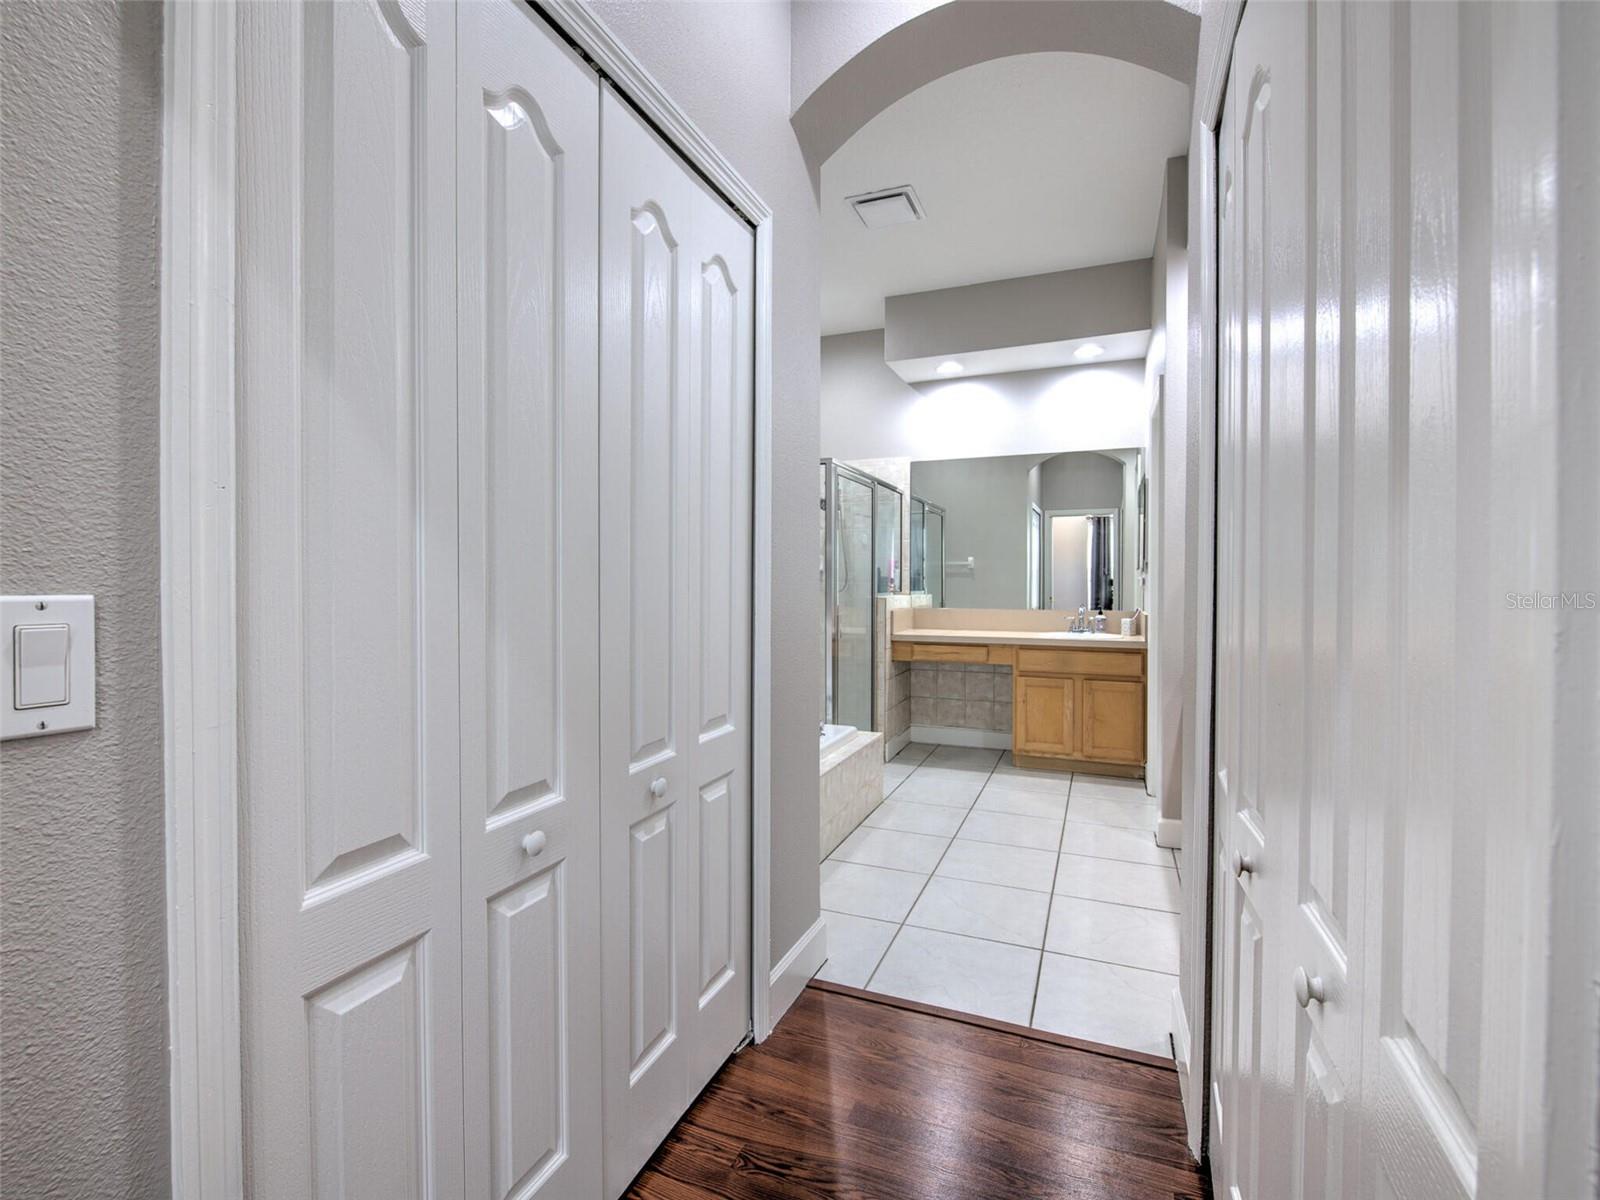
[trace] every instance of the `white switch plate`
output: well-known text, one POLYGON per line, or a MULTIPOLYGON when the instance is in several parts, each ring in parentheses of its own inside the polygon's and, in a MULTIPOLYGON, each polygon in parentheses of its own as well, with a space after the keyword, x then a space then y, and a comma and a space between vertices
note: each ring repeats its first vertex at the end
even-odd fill
MULTIPOLYGON (((95 628, 94 597, 89 595, 0 596, 0 740, 40 736, 95 727, 95 628), (20 641, 17 630, 31 626, 42 626, 41 634, 51 627, 67 626, 64 703, 19 707, 21 674, 16 656, 20 641)), ((28 683, 34 698, 52 690, 53 682, 37 674, 28 683)), ((49 648, 51 639, 41 637, 37 645, 49 648)))

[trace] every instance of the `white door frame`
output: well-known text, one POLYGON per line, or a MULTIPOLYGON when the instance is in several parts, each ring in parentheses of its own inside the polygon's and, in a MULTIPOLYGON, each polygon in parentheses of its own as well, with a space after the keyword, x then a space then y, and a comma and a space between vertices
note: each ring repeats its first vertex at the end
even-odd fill
POLYGON ((1189 293, 1185 393, 1186 424, 1198 428, 1198 454, 1187 463, 1195 483, 1186 493, 1196 501, 1188 559, 1197 581, 1191 624, 1179 634, 1193 640, 1195 667, 1193 687, 1183 699, 1192 731, 1187 760, 1179 765, 1183 775, 1182 919, 1184 934, 1179 986, 1174 992, 1175 1029, 1188 1147, 1197 1160, 1207 1161, 1213 1114, 1211 1011, 1214 924, 1212 907, 1215 614, 1217 378, 1218 311, 1217 296, 1217 136, 1234 43, 1246 0, 1221 0, 1202 17, 1189 145, 1190 196, 1187 246, 1189 293))
MULTIPOLYGON (((237 511, 234 395, 236 6, 233 0, 166 0, 163 87, 161 483, 161 599, 172 1188, 177 1200, 243 1193, 238 945, 238 800, 235 559, 237 511)), ((770 866, 771 861, 772 275, 773 212, 583 0, 544 0, 540 10, 755 227, 755 339, 752 588, 751 1013, 756 1041, 771 1031, 770 866)))
MULTIPOLYGON (((1118 567, 1122 546, 1121 512, 1119 506, 1101 506, 1083 508, 1049 509, 1043 511, 1042 564, 1042 588, 1043 610, 1053 611, 1053 520, 1057 517, 1090 516, 1107 516, 1111 518, 1115 551, 1112 557, 1114 568, 1118 567)), ((1119 604, 1121 599, 1120 593, 1123 585, 1120 568, 1115 573, 1119 604)))

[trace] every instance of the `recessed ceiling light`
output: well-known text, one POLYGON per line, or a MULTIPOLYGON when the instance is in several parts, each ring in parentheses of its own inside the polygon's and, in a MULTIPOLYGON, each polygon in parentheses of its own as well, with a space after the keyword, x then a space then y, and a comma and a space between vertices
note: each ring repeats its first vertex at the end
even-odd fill
POLYGON ((1091 342, 1078 347, 1073 354, 1076 358, 1082 360, 1088 360, 1100 357, 1105 353, 1105 349, 1101 345, 1091 342))
POLYGON ((961 373, 964 369, 963 365, 959 362, 954 360, 946 360, 938 365, 936 370, 939 375, 949 376, 961 373))

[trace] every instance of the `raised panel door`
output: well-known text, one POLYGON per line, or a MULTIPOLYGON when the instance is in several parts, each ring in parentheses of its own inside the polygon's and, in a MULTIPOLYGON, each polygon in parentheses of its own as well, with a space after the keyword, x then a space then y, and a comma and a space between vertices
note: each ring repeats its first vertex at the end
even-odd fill
POLYGON ((689 329, 694 276, 686 261, 695 190, 667 154, 609 95, 604 95, 601 201, 601 458, 607 465, 607 485, 600 492, 601 537, 613 549, 601 559, 601 688, 603 1079, 605 1193, 618 1194, 674 1122, 689 1082, 684 1023, 691 1017, 691 981, 681 954, 691 935, 692 875, 687 869, 697 840, 689 825, 696 813, 686 758, 696 730, 685 727, 684 683, 691 669, 688 457, 691 441, 689 329))
MULTIPOLYGON (((1389 719, 1367 832, 1363 1113, 1367 1123, 1361 1187, 1387 1186, 1408 1199, 1577 1194, 1543 1182, 1549 1164, 1578 1162, 1578 1139, 1556 1141, 1544 1074, 1571 1049, 1542 1031, 1553 1001, 1547 965, 1569 953, 1547 941, 1551 851, 1568 836, 1550 817, 1562 794, 1551 747, 1570 722, 1557 680, 1570 652, 1552 617, 1514 611, 1513 598, 1558 575, 1558 540, 1527 534, 1579 519, 1557 488, 1565 440, 1556 329, 1593 323, 1593 314, 1557 314, 1558 289, 1543 282, 1567 271, 1566 227, 1583 223, 1589 207, 1558 211, 1574 194, 1539 183, 1569 175, 1563 156, 1594 145, 1593 106, 1568 111, 1563 95, 1592 91, 1592 52, 1567 53, 1566 23, 1584 6, 1447 4, 1399 6, 1382 23, 1361 13, 1364 53, 1386 53, 1394 68, 1362 92, 1373 114, 1389 110, 1389 154, 1374 173, 1363 282, 1389 281, 1383 323, 1357 368, 1387 366, 1387 406, 1371 373, 1358 386, 1356 424, 1369 480, 1388 467, 1380 497, 1370 504, 1388 527, 1388 675, 1381 679, 1389 719)), ((1379 676, 1363 670, 1363 696, 1378 697, 1379 676)), ((1578 451, 1579 474, 1592 477, 1592 454, 1578 451)))
POLYGON ((246 1178, 253 1197, 421 1197, 457 1193, 462 1173, 458 765, 453 135, 454 11, 447 5, 352 3, 241 6, 238 30, 239 297, 238 302, 241 972, 246 1178))
POLYGON ((1559 213, 1562 151, 1594 140, 1560 101, 1572 64, 1587 79, 1588 55, 1563 53, 1569 33, 1595 27, 1578 6, 1437 4, 1249 5, 1242 16, 1222 128, 1217 640, 1218 893, 1230 914, 1219 949, 1218 1182, 1241 1195, 1408 1197, 1412 1200, 1569 1194, 1546 1180, 1579 1178, 1580 1136, 1554 1141, 1545 1032, 1551 1008, 1548 865, 1558 784, 1560 641, 1552 626, 1508 610, 1531 580, 1559 575, 1558 539, 1528 536, 1566 521, 1553 464, 1563 463, 1556 320, 1559 213), (1262 948, 1258 990, 1250 987, 1252 936, 1262 948), (1228 896, 1254 900, 1252 920, 1237 919, 1228 896), (1266 138, 1254 146, 1250 126, 1264 113, 1266 138), (1260 1052, 1248 1048, 1259 1002, 1260 1052))
POLYGON ((601 815, 605 1193, 618 1195, 749 1028, 750 572, 753 369, 753 235, 621 101, 607 91, 602 100, 601 263, 601 541, 614 549, 601 558, 601 815))
POLYGON ((1212 1041, 1222 1132, 1216 1147, 1219 1181, 1236 1200, 1273 1200, 1289 1189, 1288 1110, 1272 1098, 1288 1094, 1293 1062, 1282 1043, 1289 1016, 1283 1002, 1291 873, 1279 858, 1292 850, 1298 797, 1281 779, 1287 758, 1280 742, 1294 722, 1272 696, 1282 674, 1281 648, 1293 648, 1297 625, 1278 605, 1300 582, 1280 551, 1295 534, 1294 514, 1275 512, 1269 500, 1286 485, 1274 451, 1281 437, 1292 437, 1297 417, 1300 319, 1295 233, 1297 188, 1304 185, 1296 155, 1304 152, 1304 64, 1296 61, 1296 19, 1304 54, 1302 6, 1288 4, 1249 10, 1256 20, 1240 27, 1219 139, 1219 298, 1216 778, 1217 875, 1225 920, 1215 962, 1222 976, 1223 1036, 1212 1041))
POLYGON ((689 1031, 689 1100, 706 1085, 750 1028, 751 596, 754 379, 754 234, 748 225, 701 186, 692 240, 691 407, 694 434, 690 449, 690 528, 693 538, 690 608, 691 654, 697 668, 686 677, 686 727, 694 735, 689 758, 695 810, 692 864, 694 896, 687 977, 693 982, 693 1024, 689 1031))
POLYGON ((593 648, 598 640, 598 451, 596 290, 599 85, 597 76, 523 4, 493 0, 460 6, 456 124, 460 534, 464 1115, 467 1194, 495 1199, 598 1194, 601 1171, 600 1029, 593 1016, 600 1004, 598 690, 593 648))
MULTIPOLYGON (((1364 606, 1355 599, 1357 545, 1378 549, 1385 531, 1357 522, 1356 505, 1380 499, 1355 495, 1352 452, 1355 279, 1344 249, 1355 242, 1356 207, 1346 188, 1355 173, 1357 89, 1377 97, 1387 88, 1380 56, 1369 57, 1355 42, 1362 4, 1318 3, 1305 15, 1310 69, 1307 154, 1309 306, 1305 317, 1308 393, 1299 419, 1278 438, 1277 505, 1302 520, 1300 537, 1278 554, 1297 559, 1299 583, 1286 599, 1286 616, 1301 628, 1297 646, 1280 651, 1279 694, 1294 697, 1288 706, 1302 732, 1280 736, 1283 786, 1299 795, 1301 811, 1296 833, 1293 919, 1288 929, 1294 1065, 1292 1195, 1302 1200, 1342 1196, 1355 1185, 1359 1140, 1354 1109, 1359 1086, 1366 807, 1371 788, 1357 783, 1364 770, 1361 728, 1371 729, 1375 714, 1358 710, 1351 657, 1364 606), (1293 992, 1297 970, 1305 990, 1293 992)), ((1365 136, 1384 140, 1386 121, 1365 136)))
POLYGON ((1144 761, 1145 735, 1145 685, 1143 681, 1083 679, 1079 683, 1082 710, 1079 755, 1088 759, 1136 764, 1144 761))
POLYGON ((1020 753, 1054 756, 1070 756, 1078 753, 1078 726, 1076 697, 1078 682, 1076 678, 1016 675, 1013 710, 1015 750, 1020 753))

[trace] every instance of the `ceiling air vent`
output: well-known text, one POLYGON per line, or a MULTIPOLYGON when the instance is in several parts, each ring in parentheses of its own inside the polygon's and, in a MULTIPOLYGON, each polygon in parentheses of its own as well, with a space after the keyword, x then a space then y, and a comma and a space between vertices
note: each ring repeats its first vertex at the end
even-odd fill
POLYGON ((924 210, 912 187, 905 185, 847 197, 846 202, 851 205, 864 226, 873 229, 923 220, 924 210))

